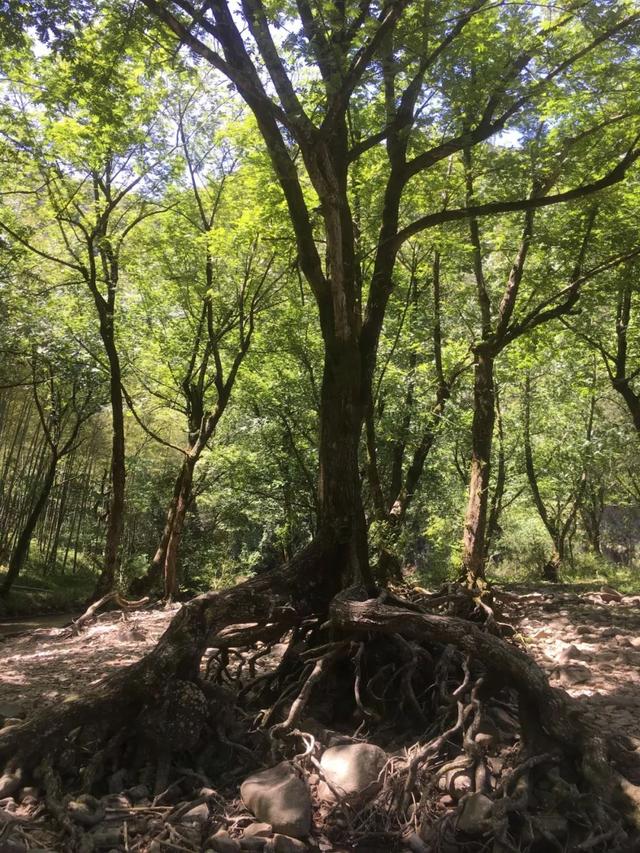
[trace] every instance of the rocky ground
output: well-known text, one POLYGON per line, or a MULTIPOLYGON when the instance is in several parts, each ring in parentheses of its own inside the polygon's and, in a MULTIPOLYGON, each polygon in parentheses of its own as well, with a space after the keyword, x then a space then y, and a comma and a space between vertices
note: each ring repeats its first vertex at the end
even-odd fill
POLYGON ((561 687, 592 709, 594 718, 602 723, 605 730, 615 729, 640 740, 640 596, 619 596, 606 587, 603 593, 577 590, 571 587, 563 587, 549 592, 525 593, 518 598, 517 609, 520 615, 518 626, 527 648, 549 675, 553 685, 561 687))
MULTIPOLYGON (((226 772, 213 788, 209 778, 195 779, 190 769, 158 797, 151 796, 150 785, 132 783, 123 770, 113 773, 107 794, 99 798, 81 797, 65 804, 72 832, 62 835, 47 815, 39 789, 25 786, 0 800, 0 853, 23 853, 27 851, 155 851, 187 851, 289 853, 306 850, 341 851, 352 850, 336 841, 357 812, 361 803, 393 774, 399 755, 356 740, 332 740, 314 766, 307 762, 304 782, 294 762, 274 763, 265 774, 258 765, 252 774, 245 756, 240 770, 226 772)), ((612 590, 594 592, 574 587, 557 587, 534 592, 526 589, 512 589, 505 595, 506 609, 520 640, 550 675, 552 682, 589 705, 602 727, 640 738, 640 597, 621 596, 612 590)), ((55 705, 150 650, 174 614, 175 609, 138 611, 128 615, 106 614, 78 635, 64 628, 48 627, 0 640, 0 724, 9 725, 43 703, 55 705)), ((357 849, 364 851, 400 849, 422 853, 432 849, 406 827, 404 846, 392 845, 383 832, 376 840, 376 816, 372 814, 371 832, 357 849)), ((464 792, 464 776, 454 769, 434 802, 441 815, 458 805, 464 792)), ((481 813, 489 801, 481 794, 472 794, 455 819, 473 834, 484 818, 481 813)), ((279 651, 256 661, 258 667, 269 668, 279 651)), ((501 767, 506 759, 494 750, 489 766, 501 767)), ((493 737, 485 731, 475 737, 493 737)))

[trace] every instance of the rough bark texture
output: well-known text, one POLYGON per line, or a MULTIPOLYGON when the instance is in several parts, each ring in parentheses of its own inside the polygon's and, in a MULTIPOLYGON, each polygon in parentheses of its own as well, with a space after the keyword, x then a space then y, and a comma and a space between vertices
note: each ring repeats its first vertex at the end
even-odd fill
POLYGON ((114 388, 116 380, 112 378, 112 420, 113 426, 111 476, 111 495, 109 507, 108 522, 104 555, 104 565, 96 589, 95 597, 100 597, 112 589, 114 585, 119 564, 119 552, 124 524, 126 469, 125 464, 125 451, 124 418, 122 396, 120 390, 120 380, 119 375, 117 379, 118 391, 114 388))
POLYGON ((177 595, 179 586, 178 577, 178 555, 186 514, 190 503, 193 478, 193 472, 196 461, 192 456, 187 456, 182 466, 180 478, 180 487, 173 511, 172 522, 167 540, 164 567, 164 588, 165 598, 170 600, 177 595))
POLYGON ((489 496, 489 485, 492 439, 495 416, 493 374, 493 356, 486 347, 479 346, 476 350, 476 357, 474 377, 474 411, 472 427, 472 453, 469 495, 464 525, 463 544, 463 564, 468 583, 472 586, 485 577, 484 564, 486 551, 485 544, 485 536, 489 496))
POLYGON ((152 705, 169 678, 192 680, 198 676, 201 656, 218 632, 231 624, 252 623, 266 624, 281 621, 285 628, 308 614, 327 613, 328 604, 340 585, 339 551, 330 541, 311 545, 285 566, 273 572, 258 576, 236 587, 220 592, 209 593, 194 599, 180 610, 152 652, 136 663, 117 672, 80 699, 70 696, 53 711, 49 707, 37 713, 20 726, 0 735, 0 765, 10 762, 11 766, 32 767, 45 753, 54 755, 70 731, 81 725, 101 724, 113 731, 131 722, 145 705, 152 705))
POLYGON ((10 559, 7 573, 0 591, 0 595, 7 595, 18 576, 28 556, 29 548, 36 526, 45 507, 54 484, 58 458, 55 454, 51 460, 38 496, 15 543, 10 559))
POLYGON ((333 623, 342 629, 390 633, 452 645, 474 658, 479 659, 497 680, 516 689, 527 712, 554 741, 558 752, 567 755, 577 764, 584 779, 597 794, 626 813, 636 825, 640 826, 640 789, 621 776, 614 763, 619 753, 616 745, 608 742, 607 736, 593 725, 577 703, 562 690, 551 687, 544 672, 527 653, 464 619, 418 612, 384 603, 384 598, 370 599, 357 591, 349 590, 335 596, 330 610, 333 623))

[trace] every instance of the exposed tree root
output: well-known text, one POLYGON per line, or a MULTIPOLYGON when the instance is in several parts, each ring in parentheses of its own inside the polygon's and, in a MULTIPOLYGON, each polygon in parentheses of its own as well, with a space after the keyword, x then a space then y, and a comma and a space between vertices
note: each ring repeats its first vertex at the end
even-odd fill
POLYGON ((90 605, 82 615, 72 622, 70 627, 67 632, 61 635, 63 637, 78 633, 94 621, 99 610, 103 607, 112 602, 119 608, 124 611, 136 609, 149 602, 149 598, 143 598, 136 601, 128 600, 121 595, 119 591, 115 590, 108 593, 90 605))
POLYGON ((621 809, 636 826, 640 828, 640 789, 623 778, 613 763, 620 750, 619 745, 613 744, 585 717, 578 704, 563 691, 550 687, 544 673, 526 653, 465 620, 412 611, 383 603, 380 599, 358 599, 351 590, 334 597, 331 608, 332 621, 336 626, 369 632, 400 633, 405 636, 454 645, 464 653, 481 662, 494 679, 499 679, 502 684, 516 689, 529 717, 535 719, 543 732, 551 738, 559 754, 571 758, 575 763, 584 783, 606 803, 621 809))
MULTIPOLYGON (((81 699, 70 697, 59 710, 46 709, 21 725, 0 733, 0 761, 8 769, 0 785, 6 796, 22 787, 35 769, 46 789, 49 809, 65 832, 71 851, 84 830, 76 818, 87 804, 72 807, 60 790, 105 795, 107 778, 129 767, 129 781, 164 788, 152 807, 163 808, 176 796, 194 802, 201 785, 237 784, 238 775, 287 756, 309 773, 322 775, 319 759, 327 744, 364 738, 382 745, 390 755, 378 795, 362 807, 336 800, 326 818, 328 837, 369 850, 383 838, 389 848, 413 831, 433 850, 589 850, 596 851, 631 850, 630 830, 622 825, 621 812, 637 825, 640 803, 633 773, 635 755, 594 729, 573 699, 549 686, 545 675, 524 651, 500 638, 484 608, 476 608, 477 623, 427 611, 422 597, 406 602, 385 592, 375 600, 359 589, 338 594, 320 582, 328 552, 313 547, 283 569, 228 590, 199 597, 181 609, 153 651, 137 663, 116 673, 81 699), (485 821, 472 825, 469 812, 482 796, 489 803, 485 821), (256 670, 281 640, 279 662, 263 671, 256 670), (504 770, 496 770, 496 738, 503 743, 504 770), (205 650, 214 648, 205 668, 201 664, 205 650)), ((198 849, 197 842, 176 834, 180 815, 174 811, 154 837, 184 849, 198 849)))
POLYGON ((153 706, 161 697, 168 681, 173 678, 189 681, 198 679, 201 658, 214 637, 230 625, 281 622, 286 627, 312 613, 325 611, 335 589, 326 581, 333 576, 324 563, 336 560, 336 552, 314 542, 286 566, 274 572, 258 576, 234 588, 197 597, 181 608, 154 649, 138 662, 115 673, 82 697, 69 696, 53 714, 48 707, 37 713, 24 723, 0 734, 0 763, 30 770, 44 753, 54 754, 62 748, 66 736, 77 727, 103 724, 113 731, 133 720, 145 706, 153 706))

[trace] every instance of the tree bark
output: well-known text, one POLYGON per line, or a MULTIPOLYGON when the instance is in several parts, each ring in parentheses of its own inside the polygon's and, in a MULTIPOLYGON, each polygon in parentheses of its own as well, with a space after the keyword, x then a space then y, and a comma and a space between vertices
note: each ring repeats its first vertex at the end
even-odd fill
POLYGON ((360 383, 361 373, 360 353, 355 341, 325 340, 326 344, 324 369, 321 390, 319 462, 319 526, 322 538, 333 539, 339 547, 341 568, 339 572, 342 581, 370 582, 366 525, 361 493, 361 482, 358 459, 358 452, 364 412, 360 383))
POLYGON ((159 587, 164 574, 168 545, 174 525, 178 501, 182 487, 182 481, 184 473, 184 462, 176 478, 171 499, 166 513, 164 526, 155 552, 148 569, 144 575, 133 580, 129 588, 132 595, 143 595, 159 587))
POLYGON ((609 371, 613 388, 620 394, 626 405, 636 431, 640 434, 640 395, 635 392, 631 384, 631 379, 628 375, 627 369, 628 349, 628 330, 631 320, 634 283, 629 272, 625 271, 624 279, 618 291, 616 318, 616 350, 614 358, 614 370, 612 371, 605 357, 605 362, 609 371))
POLYGON ((53 453, 40 491, 36 500, 16 541, 10 560, 7 573, 0 591, 0 595, 7 595, 23 567, 28 555, 30 543, 38 521, 45 507, 55 481, 56 470, 58 462, 58 456, 53 453))
POLYGON ((124 525, 126 473, 124 406, 122 390, 122 379, 120 362, 115 342, 112 316, 100 316, 100 327, 103 343, 108 357, 110 398, 112 417, 112 449, 110 474, 111 494, 108 513, 103 565, 93 596, 94 600, 100 598, 114 588, 119 564, 119 551, 124 525))
POLYGON ((494 390, 495 399, 498 442, 498 449, 497 468, 486 529, 485 546, 485 564, 488 559, 496 538, 501 533, 500 518, 503 507, 503 500, 506 481, 506 465, 502 416, 497 385, 494 390))
POLYGON ((485 544, 489 491, 490 466, 493 431, 495 418, 495 402, 493 372, 493 354, 490 348, 482 343, 475 347, 474 384, 474 410, 472 426, 472 452, 469 494, 464 524, 463 547, 463 569, 467 584, 472 587, 485 580, 485 561, 486 549, 485 544))
POLYGON ((178 589, 178 553, 184 526, 185 517, 191 500, 193 473, 197 458, 189 454, 184 460, 178 480, 179 486, 174 506, 172 521, 167 541, 164 562, 164 591, 165 599, 169 601, 177 595, 178 589))

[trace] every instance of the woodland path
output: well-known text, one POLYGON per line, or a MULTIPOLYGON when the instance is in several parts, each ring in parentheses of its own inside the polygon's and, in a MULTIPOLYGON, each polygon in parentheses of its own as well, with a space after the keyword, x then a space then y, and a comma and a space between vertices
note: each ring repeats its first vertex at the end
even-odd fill
POLYGON ((599 593, 577 591, 575 587, 566 586, 548 591, 521 595, 515 605, 520 616, 517 626, 525 640, 526 647, 550 676, 552 685, 562 687, 592 709, 594 717, 608 731, 615 728, 630 736, 640 739, 640 596, 623 596, 621 600, 605 601, 599 593))
MULTIPOLYGON (((505 595, 505 613, 516 628, 518 638, 548 673, 554 686, 563 686, 570 694, 589 706, 597 723, 608 732, 618 731, 640 740, 640 596, 622 596, 606 602, 600 594, 575 586, 555 586, 532 592, 530 588, 512 588, 505 595)), ((118 668, 133 662, 153 646, 179 608, 175 606, 165 610, 142 610, 123 615, 116 612, 103 614, 78 636, 60 627, 39 628, 19 636, 0 638, 0 718, 25 715, 45 704, 55 705, 71 695, 78 694, 118 668)), ((321 844, 320 849, 324 851, 343 849, 321 844)), ((39 844, 55 836, 43 833, 39 844)))
POLYGON ((0 620, 0 640, 6 637, 12 637, 18 634, 22 634, 42 628, 55 628, 62 627, 70 623, 73 619, 78 617, 80 613, 70 613, 38 615, 31 617, 19 617, 0 620))
MULTIPOLYGON (((16 716, 5 712, 14 709, 21 715, 28 715, 32 709, 42 707, 42 703, 55 703, 95 683, 115 669, 132 663, 153 647, 179 607, 175 606, 168 609, 136 611, 125 616, 118 612, 102 614, 95 623, 78 635, 68 636, 65 628, 49 626, 25 632, 17 636, 0 637, 0 713, 4 716, 16 716)), ((42 617, 52 620, 56 617, 42 617)))
MULTIPOLYGON (((594 716, 608 728, 614 727, 640 740, 640 596, 623 596, 621 601, 604 602, 599 594, 568 585, 535 592, 522 588, 511 588, 515 598, 509 602, 509 613, 530 652, 550 676, 554 686, 560 686, 592 708, 594 716)), ((74 692, 78 693, 119 667, 132 663, 154 646, 179 606, 175 606, 168 609, 135 611, 124 617, 119 613, 106 613, 78 636, 65 637, 63 627, 47 627, 0 639, 0 705, 15 706, 22 715, 45 702, 54 703, 74 692)))

